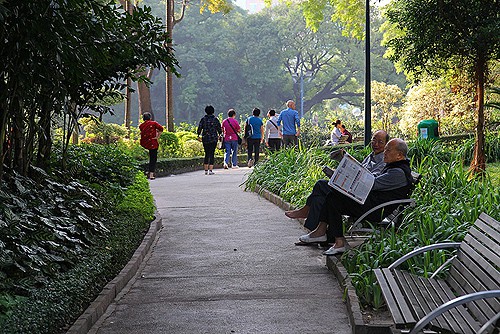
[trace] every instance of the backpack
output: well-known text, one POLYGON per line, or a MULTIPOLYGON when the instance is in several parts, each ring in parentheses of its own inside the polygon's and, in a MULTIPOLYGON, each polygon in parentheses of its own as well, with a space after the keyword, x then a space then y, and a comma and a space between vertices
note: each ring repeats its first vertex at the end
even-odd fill
POLYGON ((253 132, 253 128, 251 124, 249 123, 248 118, 245 124, 244 134, 244 138, 248 138, 252 136, 253 132))

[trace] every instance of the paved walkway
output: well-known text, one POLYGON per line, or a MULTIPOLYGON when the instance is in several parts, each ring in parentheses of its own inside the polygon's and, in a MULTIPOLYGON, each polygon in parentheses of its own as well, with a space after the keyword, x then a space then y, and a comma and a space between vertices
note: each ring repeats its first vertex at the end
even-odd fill
POLYGON ((298 222, 286 218, 281 209, 252 192, 244 192, 240 186, 250 169, 242 167, 238 170, 216 170, 216 175, 206 176, 200 171, 151 180, 151 189, 163 220, 163 226, 151 251, 144 261, 137 277, 97 323, 89 333, 107 334, 116 333, 171 333, 175 334, 192 333, 326 333, 351 334, 346 306, 342 301, 342 293, 336 280, 325 265, 325 260, 318 249, 294 246, 297 237, 304 233, 298 222))

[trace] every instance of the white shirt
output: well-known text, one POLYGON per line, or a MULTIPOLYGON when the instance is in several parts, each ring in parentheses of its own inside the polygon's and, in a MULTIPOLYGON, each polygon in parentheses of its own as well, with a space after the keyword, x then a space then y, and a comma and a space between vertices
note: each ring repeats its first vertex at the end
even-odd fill
POLYGON ((266 141, 269 139, 274 139, 281 138, 279 134, 279 126, 277 126, 278 116, 275 115, 270 118, 266 123, 265 130, 265 137, 266 141))
POLYGON ((331 140, 330 144, 333 145, 337 145, 339 141, 340 137, 341 139, 342 134, 339 128, 337 127, 335 127, 332 131, 330 140, 331 140))

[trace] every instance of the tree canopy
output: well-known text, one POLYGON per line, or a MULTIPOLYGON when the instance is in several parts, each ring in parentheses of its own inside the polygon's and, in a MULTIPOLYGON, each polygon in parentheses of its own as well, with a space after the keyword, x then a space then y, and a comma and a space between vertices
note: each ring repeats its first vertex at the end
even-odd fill
POLYGON ((124 12, 110 2, 93 0, 42 0, 38 1, 19 0, 4 2, 1 10, 3 23, 0 27, 0 56, 2 63, 0 70, 0 146, 3 150, 0 159, 0 178, 4 164, 25 175, 33 162, 43 168, 50 157, 52 141, 52 123, 55 116, 61 123, 74 125, 83 108, 123 87, 122 80, 133 73, 139 65, 148 64, 157 67, 171 68, 174 72, 177 62, 170 49, 165 47, 166 37, 163 25, 148 9, 140 9, 131 15, 124 12))
POLYGON ((390 49, 390 58, 401 65, 405 71, 418 77, 423 73, 439 76, 452 69, 458 72, 466 73, 476 92, 475 101, 477 117, 476 140, 474 158, 471 164, 471 170, 477 172, 485 170, 484 137, 484 89, 488 79, 488 62, 500 59, 500 5, 498 0, 435 0, 431 1, 417 0, 393 0, 389 6, 386 14, 392 26, 387 43, 390 49))

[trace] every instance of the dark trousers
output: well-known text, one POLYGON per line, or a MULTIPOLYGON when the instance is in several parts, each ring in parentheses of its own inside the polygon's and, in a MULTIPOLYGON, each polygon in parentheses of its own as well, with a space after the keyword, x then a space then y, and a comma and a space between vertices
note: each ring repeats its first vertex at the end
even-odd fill
POLYGON ((149 149, 149 162, 148 171, 154 173, 156 168, 157 159, 158 149, 149 149))
POLYGON ((375 205, 368 204, 369 202, 363 205, 333 189, 332 191, 327 197, 320 214, 319 220, 328 224, 327 234, 328 242, 334 242, 335 237, 344 237, 342 215, 345 215, 353 217, 358 217, 373 207, 375 205))
POLYGON ((269 138, 268 141, 269 149, 272 151, 276 151, 281 149, 281 146, 282 142, 281 138, 269 138))
POLYGON ((214 156, 217 143, 218 142, 203 142, 204 151, 205 153, 204 160, 204 164, 214 165, 214 156))
POLYGON ((283 145, 284 147, 288 147, 297 146, 298 144, 298 139, 296 135, 283 135, 283 145))
POLYGON ((254 163, 257 163, 259 159, 260 143, 261 139, 257 138, 247 138, 248 154, 248 160, 252 159, 253 155, 254 156, 254 160, 253 158, 254 163))
MULTIPOLYGON (((306 201, 306 205, 310 207, 308 215, 304 225, 306 228, 312 231, 317 227, 320 221, 321 213, 326 202, 327 197, 332 191, 333 193, 333 188, 328 185, 328 180, 320 179, 315 184, 311 193, 308 197, 306 201)), ((328 242, 333 242, 332 236, 327 233, 328 238, 328 242)))

